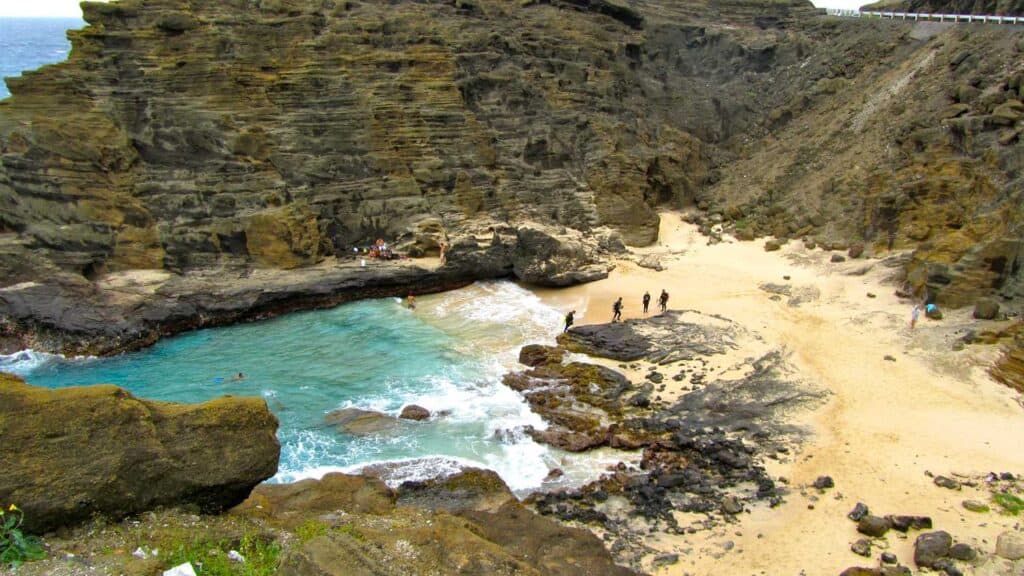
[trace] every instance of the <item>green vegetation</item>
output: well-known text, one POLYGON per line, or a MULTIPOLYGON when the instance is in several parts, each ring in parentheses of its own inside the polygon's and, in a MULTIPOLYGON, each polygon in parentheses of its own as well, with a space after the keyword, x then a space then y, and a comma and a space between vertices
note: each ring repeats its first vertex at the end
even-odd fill
POLYGON ((1012 494, 1006 493, 995 493, 992 500, 1002 508, 1003 513, 1016 516, 1022 511, 1024 511, 1024 499, 1012 494))
POLYGON ((266 539, 254 534, 245 534, 238 543, 237 550, 244 558, 244 562, 231 560, 227 555, 233 547, 229 541, 222 540, 216 541, 200 537, 193 539, 167 542, 166 555, 162 552, 161 557, 171 567, 188 562, 192 564, 199 576, 271 576, 276 574, 280 561, 281 549, 276 541, 266 539))
POLYGON ((317 537, 325 535, 328 533, 329 527, 323 522, 311 519, 296 528, 295 533, 298 538, 303 544, 317 537))
POLYGON ((45 557, 45 552, 38 538, 34 536, 23 534, 20 528, 24 519, 24 512, 11 503, 6 510, 0 508, 0 566, 16 567, 27 561, 39 560, 45 557))

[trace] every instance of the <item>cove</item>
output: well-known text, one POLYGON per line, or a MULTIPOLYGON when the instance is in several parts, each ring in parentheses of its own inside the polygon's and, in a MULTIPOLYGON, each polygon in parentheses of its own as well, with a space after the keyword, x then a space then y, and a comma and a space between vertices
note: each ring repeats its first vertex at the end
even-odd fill
POLYGON ((162 340, 151 348, 110 358, 69 359, 25 352, 0 359, 0 370, 18 373, 32 384, 54 388, 105 383, 122 386, 141 398, 180 402, 198 402, 226 395, 263 397, 280 421, 281 461, 274 482, 287 482, 335 471, 353 472, 373 464, 391 484, 434 476, 468 465, 493 469, 519 494, 538 488, 551 467, 562 467, 567 476, 557 482, 574 485, 592 476, 609 462, 607 455, 572 456, 536 443, 522 432, 525 426, 546 427, 517 393, 501 384, 501 376, 515 367, 519 348, 529 342, 552 343, 561 326, 561 313, 512 282, 484 282, 456 291, 419 298, 416 310, 409 310, 394 298, 361 301, 326 310, 299 312, 265 321, 197 331, 162 340), (324 415, 338 408, 355 407, 397 415, 404 405, 414 403, 425 407, 436 415, 426 422, 401 422, 384 433, 363 437, 344 434, 325 424, 324 415), (239 371, 246 375, 241 381, 231 379, 239 371))

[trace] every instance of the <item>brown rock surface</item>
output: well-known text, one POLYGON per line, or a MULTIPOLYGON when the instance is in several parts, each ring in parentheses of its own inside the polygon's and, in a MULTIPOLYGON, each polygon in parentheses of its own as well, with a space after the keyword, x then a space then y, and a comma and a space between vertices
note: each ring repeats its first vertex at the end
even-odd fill
POLYGON ((25 511, 25 529, 38 533, 87 521, 99 514, 114 520, 161 506, 193 504, 206 511, 219 511, 243 501, 257 484, 276 473, 280 448, 276 437, 277 421, 262 399, 228 397, 193 405, 138 400, 122 388, 108 385, 51 390, 28 385, 16 377, 0 373, 0 461, 4 462, 0 482, 0 501, 14 503, 25 511))
POLYGON ((536 514, 517 502, 502 481, 491 471, 467 470, 451 477, 403 487, 395 493, 377 479, 328 473, 322 480, 308 480, 290 485, 262 485, 233 514, 261 519, 290 529, 316 522, 323 526, 323 533, 285 553, 279 573, 292 575, 415 574, 577 575, 602 574, 627 576, 635 572, 615 565, 597 537, 585 530, 565 526, 536 514))

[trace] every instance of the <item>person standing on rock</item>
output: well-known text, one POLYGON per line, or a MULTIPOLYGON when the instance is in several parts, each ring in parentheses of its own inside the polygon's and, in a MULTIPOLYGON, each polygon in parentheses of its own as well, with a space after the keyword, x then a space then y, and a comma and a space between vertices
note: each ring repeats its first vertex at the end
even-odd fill
POLYGON ((613 315, 612 322, 621 321, 621 316, 623 305, 622 301, 622 297, 619 297, 613 305, 613 315))
POLYGON ((567 332, 574 322, 574 315, 576 311, 572 310, 566 315, 565 320, 565 327, 563 333, 567 332))
POLYGON ((662 313, 665 313, 667 310, 667 303, 669 298, 669 294, 663 289, 659 298, 659 306, 662 313))
POLYGON ((645 315, 648 313, 649 305, 651 298, 650 293, 646 291, 642 298, 643 310, 643 314, 645 315))

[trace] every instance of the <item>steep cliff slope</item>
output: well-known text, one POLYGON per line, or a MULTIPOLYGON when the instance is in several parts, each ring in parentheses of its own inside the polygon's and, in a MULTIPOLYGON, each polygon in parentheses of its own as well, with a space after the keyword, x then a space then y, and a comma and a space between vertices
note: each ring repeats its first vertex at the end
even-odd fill
MULTIPOLYGON (((920 29, 912 24, 831 19, 804 2, 692 2, 577 0, 512 3, 498 0, 370 2, 319 0, 122 0, 84 5, 87 28, 73 33, 70 60, 9 81, 13 97, 0 103, 0 312, 7 335, 54 334, 126 315, 133 320, 102 339, 129 342, 216 320, 220 311, 203 295, 212 291, 198 276, 247 277, 250 269, 286 270, 296 289, 281 291, 281 301, 325 293, 310 280, 352 249, 382 235, 412 254, 436 254, 441 241, 450 243, 449 264, 427 284, 434 289, 469 279, 551 268, 520 262, 558 254, 561 283, 588 279, 602 251, 655 240, 659 206, 697 206, 734 222, 749 235, 812 236, 837 245, 859 241, 884 243, 891 229, 899 247, 920 245, 911 278, 955 305, 996 288, 1013 295, 1019 282, 1021 32, 1013 27, 920 29), (139 269, 158 270, 164 279, 122 297, 120 275, 139 269), (173 303, 140 310, 158 296, 173 303), (577 240, 562 250, 563 231, 577 240)), ((265 297, 253 297, 249 304, 232 303, 228 320, 269 311, 265 297)), ((425 272, 388 277, 389 286, 416 282, 425 272)), ((67 342, 36 338, 42 348, 66 348, 67 342)))

